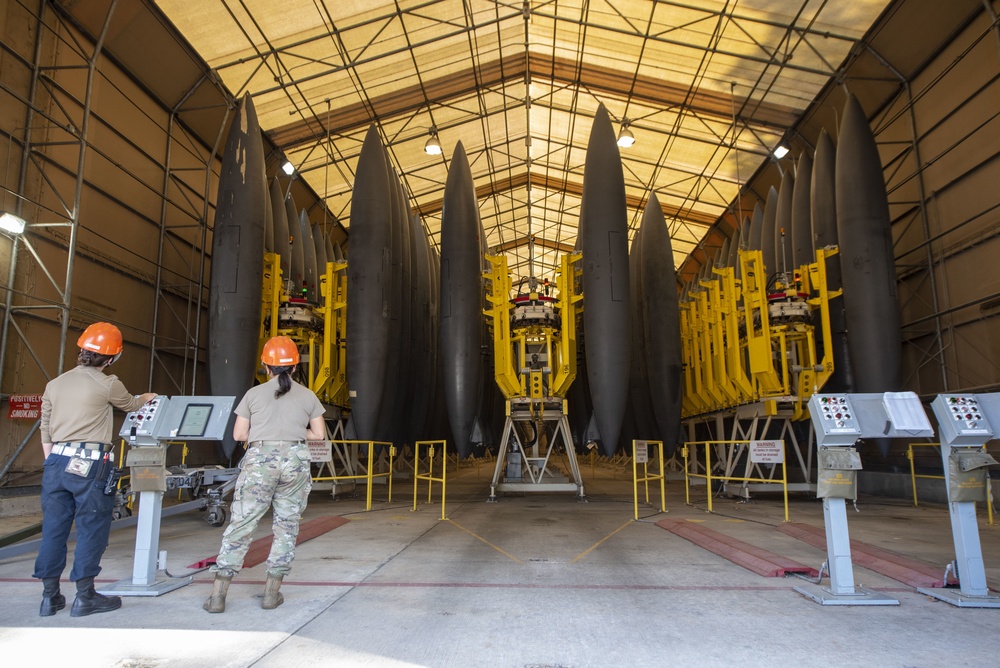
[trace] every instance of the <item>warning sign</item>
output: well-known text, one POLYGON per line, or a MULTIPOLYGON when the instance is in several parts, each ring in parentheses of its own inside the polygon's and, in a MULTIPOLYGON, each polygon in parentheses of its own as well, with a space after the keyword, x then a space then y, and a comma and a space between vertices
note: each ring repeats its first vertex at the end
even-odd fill
POLYGON ((784 462, 784 440, 750 441, 750 459, 752 463, 775 464, 784 462))
POLYGON ((327 440, 308 440, 307 445, 310 455, 310 462, 315 463, 332 462, 332 449, 331 442, 327 440))
POLYGON ((36 420, 40 418, 42 395, 38 394, 30 395, 10 395, 8 399, 9 406, 8 419, 15 419, 36 420))

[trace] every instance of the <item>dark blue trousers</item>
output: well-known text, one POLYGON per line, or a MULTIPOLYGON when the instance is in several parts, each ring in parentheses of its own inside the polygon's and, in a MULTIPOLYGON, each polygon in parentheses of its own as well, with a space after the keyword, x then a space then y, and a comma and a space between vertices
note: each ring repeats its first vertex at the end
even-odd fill
POLYGON ((70 576, 71 581, 97 576, 101 570, 100 560, 108 544, 114 504, 114 493, 105 496, 104 491, 107 475, 114 463, 101 460, 94 461, 86 478, 65 472, 65 468, 70 458, 62 455, 50 454, 44 462, 41 496, 43 514, 41 547, 36 559, 33 577, 38 578, 60 577, 66 565, 68 536, 75 519, 77 536, 73 567, 70 576))

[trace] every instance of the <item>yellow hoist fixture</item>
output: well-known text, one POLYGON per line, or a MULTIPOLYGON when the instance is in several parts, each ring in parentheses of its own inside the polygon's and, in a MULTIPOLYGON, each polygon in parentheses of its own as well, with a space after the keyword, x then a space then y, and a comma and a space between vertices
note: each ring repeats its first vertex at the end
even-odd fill
POLYGON ((731 409, 744 404, 764 402, 768 414, 774 414, 779 404, 790 407, 793 421, 808 418, 807 400, 826 383, 833 371, 829 301, 841 294, 841 290, 829 291, 826 280, 826 260, 837 253, 837 247, 833 246, 816 250, 816 262, 802 266, 793 272, 774 274, 770 285, 760 250, 738 252, 742 280, 735 279, 735 270, 730 267, 713 268, 713 277, 701 280, 681 299, 680 320, 685 394, 682 407, 684 418, 731 409), (817 359, 817 341, 822 342, 823 358, 817 359))
MULTIPOLYGON (((280 255, 265 252, 261 326, 258 350, 262 350, 264 343, 273 336, 282 335, 290 337, 299 347, 304 365, 303 371, 309 387, 322 402, 343 406, 347 406, 346 367, 346 304, 347 286, 346 262, 328 262, 320 278, 321 301, 317 304, 291 294, 283 280, 280 268, 280 255)), ((266 382, 266 373, 259 367, 257 374, 259 382, 266 382)))
POLYGON ((580 252, 562 255, 555 282, 556 296, 548 295, 548 286, 531 277, 527 293, 511 297, 512 285, 505 256, 486 255, 489 267, 484 273, 487 306, 484 312, 492 332, 496 382, 506 398, 506 416, 489 499, 495 501, 497 491, 573 491, 583 498, 583 487, 568 421, 565 396, 576 375, 577 340, 576 325, 582 294, 578 286, 580 252), (554 469, 552 457, 562 445, 572 479, 554 469))

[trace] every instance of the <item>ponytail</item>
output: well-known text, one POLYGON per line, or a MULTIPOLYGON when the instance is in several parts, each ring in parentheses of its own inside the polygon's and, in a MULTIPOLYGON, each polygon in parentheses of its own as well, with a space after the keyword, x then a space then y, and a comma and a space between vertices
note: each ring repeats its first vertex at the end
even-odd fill
POLYGON ((275 399, 279 399, 291 389, 292 382, 290 376, 291 371, 294 369, 294 365, 290 366, 267 366, 270 373, 278 378, 279 385, 279 389, 275 391, 275 399))
POLYGON ((114 356, 110 355, 103 355, 90 350, 81 349, 77 359, 78 366, 95 367, 99 368, 104 366, 113 360, 114 356))

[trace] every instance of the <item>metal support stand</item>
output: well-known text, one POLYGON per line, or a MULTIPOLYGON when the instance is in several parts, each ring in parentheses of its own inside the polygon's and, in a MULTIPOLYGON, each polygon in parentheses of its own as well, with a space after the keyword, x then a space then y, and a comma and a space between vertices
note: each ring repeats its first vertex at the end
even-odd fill
POLYGON ((899 601, 888 596, 860 587, 855 587, 846 512, 846 501, 842 498, 824 498, 823 503, 828 565, 830 576, 830 587, 825 587, 812 583, 795 586, 794 590, 822 605, 899 605, 899 601))
POLYGON ((919 592, 959 607, 1000 608, 1000 597, 990 594, 987 584, 975 508, 975 494, 971 497, 963 494, 963 488, 982 492, 980 499, 989 504, 985 475, 977 480, 972 471, 997 462, 985 452, 985 444, 996 435, 995 425, 1000 424, 1000 394, 992 393, 981 395, 939 395, 931 404, 939 422, 941 441, 940 448, 949 500, 949 512, 956 558, 955 569, 960 585, 960 590, 944 588, 918 588, 919 592), (959 464, 963 457, 978 459, 974 467, 964 468, 959 464))
MULTIPOLYGON (((956 558, 956 570, 960 585, 960 590, 941 588, 918 588, 919 592, 960 607, 1000 608, 1000 597, 990 594, 987 585, 978 527, 974 502, 950 502, 949 507, 956 558)), ((948 476, 947 463, 945 470, 948 476)), ((942 444, 942 450, 947 448, 942 444)))
POLYGON ((156 579, 159 550, 159 535, 163 496, 162 491, 142 491, 139 496, 139 510, 132 578, 119 581, 106 588, 101 588, 100 593, 106 595, 155 597, 185 586, 193 582, 193 577, 156 579))
POLYGON ((792 587, 795 591, 823 605, 900 605, 898 600, 876 592, 855 586, 846 511, 846 498, 856 498, 856 472, 861 469, 861 461, 853 447, 859 438, 882 437, 920 437, 934 435, 916 393, 813 394, 809 402, 809 411, 818 449, 817 472, 817 495, 823 499, 830 587, 808 584, 792 587))
MULTIPOLYGON (((133 490, 139 492, 139 508, 132 578, 119 581, 99 591, 106 595, 155 597, 185 586, 194 580, 191 576, 157 578, 159 555, 159 538, 164 493, 167 488, 166 449, 174 440, 194 441, 221 440, 235 397, 216 397, 206 396, 172 397, 158 396, 135 411, 127 414, 119 435, 128 439, 131 446, 124 462, 131 470, 130 478, 133 490)), ((221 494, 210 502, 211 513, 222 512, 221 494)))
POLYGON ((508 415, 505 422, 490 490, 489 502, 497 502, 496 491, 539 492, 576 492, 581 501, 585 501, 583 483, 572 439, 567 416, 561 411, 551 413, 552 417, 545 416, 537 418, 528 411, 517 410, 508 415), (556 422, 556 428, 546 448, 544 456, 540 456, 540 450, 536 439, 529 456, 515 429, 515 422, 535 421, 537 419, 542 423, 556 422), (548 468, 555 446, 562 441, 573 480, 568 480, 562 473, 555 473, 548 468), (520 469, 522 480, 518 481, 507 475, 501 483, 501 476, 507 459, 508 451, 521 457, 520 469))

